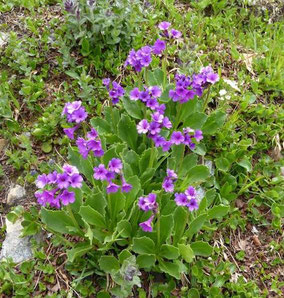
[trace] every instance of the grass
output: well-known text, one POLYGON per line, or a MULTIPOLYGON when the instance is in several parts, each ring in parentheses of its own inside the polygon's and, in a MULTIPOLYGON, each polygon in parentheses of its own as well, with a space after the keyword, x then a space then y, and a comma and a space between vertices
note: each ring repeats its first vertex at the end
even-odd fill
MULTIPOLYGON (((199 259, 192 265, 189 284, 187 276, 180 285, 172 281, 167 284, 160 283, 157 276, 147 277, 138 297, 146 297, 146 291, 150 290, 153 296, 168 297, 176 296, 197 297, 197 289, 203 297, 280 297, 284 287, 282 268, 283 264, 282 221, 284 211, 283 172, 284 165, 281 153, 283 146, 283 70, 284 63, 283 4, 279 1, 260 1, 251 6, 247 1, 210 1, 170 1, 150 1, 147 18, 141 27, 141 32, 135 39, 136 48, 147 43, 156 33, 155 25, 162 20, 168 20, 183 33, 185 42, 169 49, 173 53, 177 53, 176 57, 167 68, 179 68, 186 72, 199 69, 203 65, 211 64, 221 75, 221 82, 212 92, 208 109, 212 111, 219 107, 226 115, 226 121, 222 129, 205 142, 207 146, 207 158, 213 162, 215 177, 211 183, 218 186, 221 194, 214 199, 230 204, 230 211, 220 224, 207 231, 214 243, 214 253, 211 259, 199 259)), ((106 98, 101 85, 101 78, 88 66, 87 59, 75 52, 71 54, 58 41, 64 36, 64 17, 56 1, 35 0, 31 1, 0 1, 0 10, 3 15, 0 31, 8 35, 6 43, 0 47, 0 82, 0 135, 7 145, 1 151, 0 181, 2 194, 6 194, 5 179, 28 185, 34 182, 36 172, 42 172, 52 168, 53 160, 60 161, 67 153, 67 139, 62 133, 61 110, 65 102, 79 97, 88 104, 89 112, 93 114, 99 113, 102 103, 98 98, 106 98)), ((96 287, 90 277, 94 272, 88 272, 88 264, 84 259, 73 264, 66 264, 66 258, 59 245, 59 241, 55 238, 53 244, 47 243, 43 251, 37 254, 36 259, 16 267, 9 263, 0 263, 0 293, 7 296, 28 297, 32 288, 40 298, 48 293, 56 297, 65 297, 69 293, 87 298, 105 286, 105 279, 97 277, 96 287), (80 271, 85 266, 86 271, 80 271)), ((31 196, 30 205, 35 200, 31 196)), ((4 226, 0 232, 4 236, 4 226)))

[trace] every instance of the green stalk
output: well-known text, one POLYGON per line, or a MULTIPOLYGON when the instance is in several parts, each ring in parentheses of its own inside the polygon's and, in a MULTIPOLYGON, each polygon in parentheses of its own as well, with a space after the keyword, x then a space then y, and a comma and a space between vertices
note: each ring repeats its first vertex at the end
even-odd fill
POLYGON ((182 144, 183 152, 180 162, 178 170, 178 174, 181 170, 182 166, 185 152, 185 145, 183 145, 182 144))
POLYGON ((205 111, 208 104, 210 92, 211 88, 211 86, 210 84, 207 92, 207 94, 203 107, 203 113, 205 111))
POLYGON ((154 154, 155 150, 153 149, 155 149, 153 140, 152 142, 151 151, 149 163, 149 168, 152 168, 153 166, 154 158, 154 154))
POLYGON ((78 230, 81 236, 85 235, 84 234, 81 230, 81 229, 74 215, 70 204, 69 203, 66 207, 70 217, 71 217, 71 219, 74 225, 78 230))
POLYGON ((157 245, 159 249, 160 246, 160 210, 158 210, 157 215, 157 245))
POLYGON ((178 104, 177 110, 177 114, 175 122, 173 127, 173 131, 174 129, 175 131, 178 126, 180 122, 180 120, 182 109, 182 104, 178 104))

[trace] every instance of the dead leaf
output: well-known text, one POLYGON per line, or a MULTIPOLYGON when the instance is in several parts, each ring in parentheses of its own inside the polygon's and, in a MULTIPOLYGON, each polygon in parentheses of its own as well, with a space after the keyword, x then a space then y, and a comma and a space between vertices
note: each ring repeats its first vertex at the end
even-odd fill
POLYGON ((236 81, 231 80, 224 78, 223 77, 223 81, 233 88, 235 90, 239 92, 241 92, 241 90, 240 90, 236 81))
POLYGON ((0 139, 0 152, 2 152, 6 145, 6 140, 4 139, 0 139))
POLYGON ((258 247, 262 246, 261 245, 261 243, 257 235, 253 235, 252 239, 253 239, 254 244, 258 247))
POLYGON ((254 71, 253 70, 252 63, 253 65, 253 58, 258 55, 255 53, 244 53, 242 54, 243 58, 243 62, 245 63, 247 69, 251 74, 255 75, 254 71))

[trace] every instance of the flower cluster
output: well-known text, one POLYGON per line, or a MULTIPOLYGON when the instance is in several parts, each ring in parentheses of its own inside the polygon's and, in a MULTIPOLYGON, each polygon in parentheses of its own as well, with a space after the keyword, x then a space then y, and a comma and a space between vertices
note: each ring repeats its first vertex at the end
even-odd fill
POLYGON ((203 91, 209 84, 213 84, 217 82, 219 78, 218 74, 214 73, 212 68, 209 66, 201 69, 200 74, 193 74, 192 79, 188 76, 183 75, 179 74, 176 74, 175 79, 176 84, 175 89, 171 89, 169 92, 169 96, 173 101, 177 102, 184 103, 194 98, 195 95, 200 97, 203 93, 203 91))
POLYGON ((197 143, 198 143, 203 139, 203 135, 201 130, 194 130, 189 127, 187 127, 183 129, 183 132, 178 131, 174 131, 171 136, 170 141, 171 145, 172 144, 178 145, 183 144, 187 146, 192 150, 195 148, 196 144, 197 143))
POLYGON ((91 128, 91 131, 87 133, 87 140, 81 137, 79 137, 76 141, 76 143, 80 153, 84 159, 86 159, 90 151, 92 151, 95 157, 100 157, 104 155, 104 151, 102 148, 101 140, 100 139, 97 132, 94 128, 91 128))
POLYGON ((119 101, 120 97, 121 97, 124 95, 125 91, 123 87, 119 84, 114 81, 113 83, 112 81, 112 89, 110 86, 110 79, 108 78, 106 78, 102 80, 104 87, 105 85, 109 93, 110 98, 111 96, 112 102, 113 104, 117 104, 119 101))
POLYGON ((96 167, 94 169, 94 176, 93 174, 94 179, 102 181, 107 181, 107 185, 106 189, 107 193, 114 193, 118 191, 120 187, 121 188, 121 192, 125 192, 125 193, 129 192, 133 188, 131 184, 126 183, 125 179, 122 173, 122 170, 123 166, 121 160, 117 158, 114 158, 109 161, 108 168, 106 168, 104 164, 100 164, 96 167), (115 180, 118 180, 116 175, 118 175, 121 181, 121 186, 115 183, 115 180))
POLYGON ((182 36, 181 32, 175 29, 168 30, 170 29, 171 23, 164 21, 158 25, 158 27, 161 31, 162 29, 162 31, 161 35, 167 38, 171 38, 176 39, 180 38, 182 36))
POLYGON ((68 122, 73 123, 73 122, 77 123, 77 124, 82 122, 86 119, 88 115, 83 106, 81 101, 75 101, 71 103, 71 102, 66 103, 63 109, 62 114, 62 115, 66 115, 67 119, 68 122))
POLYGON ((145 67, 149 66, 152 60, 152 48, 149 46, 145 46, 136 51, 133 48, 130 52, 128 56, 124 65, 126 66, 130 65, 131 66, 135 69, 135 71, 139 72, 141 71, 143 67, 145 67))
POLYGON ((83 179, 76 167, 66 164, 62 168, 64 173, 58 173, 57 171, 47 174, 39 175, 36 181, 36 186, 42 190, 35 193, 38 203, 44 207, 48 205, 55 208, 59 209, 63 205, 65 206, 69 204, 74 203, 75 199, 75 193, 71 191, 68 191, 69 187, 76 188, 81 188, 83 179), (48 188, 44 190, 44 188, 48 188))
POLYGON ((152 222, 154 218, 154 215, 157 211, 158 207, 158 203, 156 202, 157 196, 156 194, 152 193, 151 193, 147 195, 149 196, 144 197, 140 197, 138 200, 138 207, 145 212, 150 211, 152 211, 153 212, 151 216, 147 221, 143 222, 142 222, 138 225, 146 232, 152 232, 153 230, 152 226, 152 222))
POLYGON ((175 193, 175 199, 176 205, 181 206, 187 206, 190 211, 197 210, 199 206, 198 204, 197 195, 196 189, 192 186, 189 186, 185 192, 183 193, 175 193))
POLYGON ((167 169, 167 175, 164 180, 162 184, 162 186, 165 192, 167 192, 172 193, 174 190, 174 183, 177 179, 177 175, 173 170, 169 169, 167 169))
POLYGON ((142 102, 154 112, 151 115, 151 122, 146 119, 142 119, 137 125, 137 130, 139 134, 147 134, 148 137, 152 139, 156 147, 162 147, 162 151, 168 151, 172 145, 177 145, 184 144, 188 146, 192 151, 195 147, 196 143, 203 139, 202 132, 201 130, 194 130, 190 128, 185 128, 182 132, 178 131, 174 131, 168 141, 161 133, 163 128, 168 130, 172 128, 172 124, 168 117, 164 116, 165 111, 166 107, 165 104, 159 104, 158 99, 162 93, 161 89, 157 86, 153 86, 148 88, 146 86, 142 92, 137 87, 130 91, 130 99, 134 101, 140 100, 142 102))
POLYGON ((66 103, 64 107, 62 112, 62 116, 66 114, 67 120, 67 122, 71 123, 75 122, 77 124, 73 127, 67 128, 63 129, 63 130, 67 136, 69 138, 73 140, 75 131, 80 127, 80 123, 84 121, 87 117, 88 115, 85 109, 82 105, 82 101, 73 101, 75 102, 70 102, 66 103))

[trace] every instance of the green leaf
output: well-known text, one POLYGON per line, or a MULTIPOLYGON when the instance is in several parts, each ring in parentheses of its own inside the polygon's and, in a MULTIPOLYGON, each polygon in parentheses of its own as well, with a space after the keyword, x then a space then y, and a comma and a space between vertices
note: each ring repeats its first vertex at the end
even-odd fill
POLYGON ((194 288, 190 288, 192 289, 189 289, 187 298, 188 297, 189 298, 200 298, 200 295, 198 289, 194 288))
POLYGON ((147 79, 146 82, 148 86, 154 86, 156 85, 161 86, 163 85, 164 75, 163 71, 160 69, 158 68, 153 71, 147 71, 147 76, 146 74, 147 79))
POLYGON ((173 230, 174 223, 173 219, 173 215, 162 215, 160 219, 160 238, 161 244, 165 243, 171 234, 172 228, 173 230))
POLYGON ((213 247, 208 244, 207 242, 202 241, 198 241, 191 243, 191 245, 190 245, 195 255, 207 257, 211 255, 213 251, 213 247))
POLYGON ((79 152, 74 148, 70 146, 69 145, 68 152, 68 159, 70 160, 71 164, 77 167, 80 173, 84 174, 91 183, 93 180, 93 174, 94 172, 92 164, 89 158, 85 159, 83 159, 79 152))
POLYGON ((144 254, 153 254, 155 251, 155 244, 152 239, 149 238, 145 236, 142 237, 133 239, 133 245, 132 249, 135 253, 144 254))
POLYGON ((151 156, 151 152, 153 151, 153 165, 155 165, 157 156, 157 152, 158 153, 156 148, 148 148, 148 149, 144 151, 140 159, 139 164, 140 173, 143 173, 148 169, 151 156))
POLYGON ((86 222, 90 224, 94 225, 101 228, 105 228, 106 226, 105 220, 104 216, 90 206, 81 206, 79 213, 86 222))
POLYGON ((130 192, 126 193, 125 194, 126 201, 125 202, 125 209, 126 211, 130 208, 128 207, 132 207, 133 203, 136 199, 138 193, 141 189, 140 181, 138 177, 136 176, 134 176, 127 179, 126 178, 127 183, 131 184, 132 185, 132 189, 130 192))
POLYGON ((252 170, 252 166, 249 160, 245 159, 243 159, 238 162, 236 163, 239 165, 244 168, 249 172, 253 171, 252 170))
POLYGON ((120 267, 118 260, 113 256, 102 256, 99 260, 99 265, 102 271, 103 271, 107 273, 111 273, 113 271, 117 271, 121 268, 120 267))
POLYGON ((126 237, 124 238, 130 237, 132 232, 132 228, 130 222, 126 220, 121 220, 117 225, 117 230, 118 232, 121 237, 126 237))
POLYGON ((194 257, 194 253, 191 247, 189 246, 191 245, 182 244, 178 244, 179 252, 182 257, 186 262, 190 263, 192 262, 194 257))
POLYGON ((229 206, 221 205, 217 206, 215 206, 211 209, 208 212, 208 219, 212 219, 224 217, 228 212, 229 210, 229 206))
POLYGON ((123 250, 122 250, 118 256, 120 264, 121 262, 121 265, 124 261, 125 260, 133 255, 128 251, 130 250, 125 249, 123 250))
POLYGON ((198 102, 196 98, 192 99, 194 100, 189 100, 189 101, 183 104, 182 105, 181 115, 180 119, 185 119, 185 120, 191 115, 196 112, 197 108, 198 102))
POLYGON ((162 272, 168 273, 170 275, 176 278, 176 279, 180 279, 180 274, 179 265, 174 263, 162 261, 160 261, 159 264, 159 266, 162 272))
POLYGON ((226 113, 221 111, 217 111, 212 113, 211 114, 207 119, 202 129, 203 134, 211 135, 215 133, 218 129, 222 127, 225 121, 226 117, 226 113))
POLYGON ((46 153, 48 153, 52 151, 52 146, 50 142, 46 142, 42 144, 41 147, 42 151, 46 153))
POLYGON ((160 102, 166 103, 170 101, 169 94, 169 92, 170 90, 175 88, 176 87, 172 84, 168 85, 165 89, 164 87, 164 90, 160 98, 159 99, 160 102))
POLYGON ((67 253, 68 261, 73 262, 77 257, 81 257, 93 248, 89 243, 79 243, 73 248, 69 250, 67 250, 67 253))
POLYGON ((128 144, 131 149, 135 150, 137 145, 137 141, 138 135, 134 121, 132 121, 129 117, 129 116, 123 114, 121 119, 118 124, 118 136, 124 141, 128 144))
POLYGON ((203 113, 197 112, 194 113, 188 116, 184 123, 185 128, 186 127, 189 127, 193 129, 201 129, 206 121, 207 119, 207 115, 203 113))
POLYGON ((107 121, 101 118, 97 117, 96 118, 92 118, 90 121, 91 125, 97 130, 99 134, 107 134, 112 132, 111 129, 111 127, 107 121))
MULTIPOLYGON (((198 165, 190 169, 187 177, 185 185, 192 184, 197 182, 201 182, 206 180, 210 175, 209 168, 203 165, 198 165)), ((184 183, 183 184, 184 186, 184 183)))
POLYGON ((122 158, 125 165, 126 164, 130 165, 134 174, 138 175, 139 173, 139 167, 138 169, 139 161, 139 156, 135 151, 127 149, 124 150, 122 154, 122 158))
POLYGON ((139 268, 145 268, 149 269, 153 266, 155 265, 156 260, 155 255, 147 254, 138 255, 138 256, 136 261, 139 266, 139 268))
POLYGON ((215 162, 216 166, 218 169, 223 171, 226 172, 228 171, 230 167, 230 163, 229 160, 225 159, 227 158, 220 157, 216 159, 215 158, 215 162))
POLYGON ((174 229, 173 242, 175 246, 180 240, 184 233, 185 227, 186 227, 188 211, 186 211, 184 207, 178 206, 175 211, 174 214, 174 229))
POLYGON ((139 120, 143 118, 143 115, 141 107, 139 104, 139 102, 130 100, 129 98, 124 96, 122 99, 123 105, 128 114, 132 117, 139 120))
POLYGON ((179 256, 179 252, 178 248, 172 245, 167 244, 163 244, 161 247, 159 255, 163 257, 171 260, 173 259, 177 259, 179 256))
POLYGON ((66 212, 62 210, 49 210, 45 208, 42 208, 40 213, 42 222, 50 229, 56 232, 63 233, 61 234, 68 233, 69 233, 69 229, 66 227, 71 226, 75 227, 72 220, 66 212))
POLYGON ((185 176, 190 170, 191 169, 197 165, 197 158, 198 158, 196 154, 191 154, 193 153, 189 154, 188 154, 184 157, 182 165, 178 176, 181 177, 185 176))
POLYGON ((105 214, 106 200, 104 196, 100 191, 99 193, 95 193, 90 195, 87 197, 85 205, 89 205, 90 206, 101 214, 103 215, 105 214))
POLYGON ((186 236, 188 236, 190 240, 191 239, 193 235, 198 233, 201 229, 203 225, 207 218, 207 214, 201 214, 191 222, 189 223, 189 227, 186 233, 186 236))
POLYGON ((142 187, 143 186, 148 182, 150 181, 148 180, 151 180, 156 171, 154 168, 149 168, 141 175, 140 179, 142 187))

